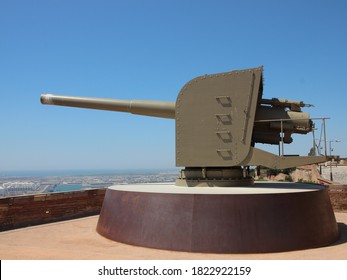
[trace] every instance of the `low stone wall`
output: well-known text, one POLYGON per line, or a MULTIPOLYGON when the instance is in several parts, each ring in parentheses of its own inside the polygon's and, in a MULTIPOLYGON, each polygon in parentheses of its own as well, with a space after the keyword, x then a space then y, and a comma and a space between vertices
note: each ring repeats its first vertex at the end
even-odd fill
POLYGON ((101 209, 102 203, 105 195, 106 189, 92 189, 79 191, 54 193, 31 195, 24 196, 8 197, 0 199, 0 231, 29 226, 65 220, 99 214, 101 209))
POLYGON ((328 188, 328 190, 330 198, 334 211, 341 212, 347 212, 347 185, 330 185, 328 188))

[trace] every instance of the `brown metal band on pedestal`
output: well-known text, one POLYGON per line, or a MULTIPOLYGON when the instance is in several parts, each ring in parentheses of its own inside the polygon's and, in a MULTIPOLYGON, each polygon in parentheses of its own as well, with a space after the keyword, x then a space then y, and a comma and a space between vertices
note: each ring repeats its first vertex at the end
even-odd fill
POLYGON ((180 251, 214 253, 256 253, 275 252, 306 249, 324 246, 336 241, 338 237, 338 229, 327 191, 323 189, 312 190, 307 192, 235 194, 169 193, 159 193, 108 189, 105 196, 97 227, 97 231, 102 235, 110 239, 120 242, 135 245, 154 248, 180 251))

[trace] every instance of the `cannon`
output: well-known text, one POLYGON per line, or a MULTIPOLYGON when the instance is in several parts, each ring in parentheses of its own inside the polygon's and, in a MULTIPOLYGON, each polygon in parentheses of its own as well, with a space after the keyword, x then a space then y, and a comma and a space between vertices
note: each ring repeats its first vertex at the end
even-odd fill
POLYGON ((313 156, 309 157, 276 155, 254 147, 256 143, 274 144, 287 143, 292 143, 292 134, 307 134, 313 130, 313 123, 308 113, 302 112, 302 108, 313 106, 300 101, 293 101, 279 98, 263 99, 263 67, 233 71, 216 74, 204 75, 193 79, 186 83, 179 93, 176 102, 150 101, 144 100, 122 100, 103 98, 79 97, 45 94, 41 95, 41 103, 45 104, 104 110, 124 112, 141 115, 164 118, 175 119, 176 125, 176 165, 186 167, 180 171, 176 184, 182 186, 222 186, 249 185, 253 184, 253 179, 248 175, 249 166, 263 166, 271 168, 282 169, 308 164, 324 162, 326 157, 320 156, 313 156))
POLYGON ((111 111, 126 112, 134 114, 141 115, 164 118, 175 119, 175 103, 173 102, 152 101, 136 100, 126 101, 128 100, 119 100, 107 98, 76 97, 74 96, 65 96, 49 94, 42 94, 41 97, 41 104, 47 104, 92 109, 104 110, 111 111))
POLYGON ((201 76, 187 82, 179 93, 175 102, 106 99, 98 98, 64 96, 48 94, 41 95, 41 103, 46 104, 126 112, 134 114, 156 117, 174 119, 176 127, 176 165, 182 168, 175 183, 155 184, 135 184, 110 186, 106 192, 97 227, 97 232, 107 238, 128 244, 168 250, 211 253, 261 253, 314 248, 335 242, 339 236, 336 222, 327 191, 324 187, 310 184, 295 183, 255 182, 250 173, 250 166, 264 166, 276 169, 281 169, 326 161, 324 156, 291 156, 283 154, 283 148, 278 156, 255 147, 257 143, 281 145, 293 143, 292 134, 306 134, 314 129, 314 124, 308 113, 302 111, 302 108, 312 106, 301 101, 294 101, 281 98, 263 99, 263 67, 201 76))

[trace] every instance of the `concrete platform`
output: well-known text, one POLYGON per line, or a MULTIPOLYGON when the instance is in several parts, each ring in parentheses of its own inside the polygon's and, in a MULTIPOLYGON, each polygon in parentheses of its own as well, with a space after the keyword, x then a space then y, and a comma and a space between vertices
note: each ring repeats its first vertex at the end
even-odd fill
POLYGON ((106 189, 121 191, 134 192, 153 193, 180 194, 193 194, 226 195, 230 194, 234 195, 253 194, 275 194, 286 193, 309 192, 326 189, 323 186, 312 184, 295 183, 283 182, 262 182, 256 182, 253 186, 247 187, 199 187, 187 187, 177 186, 173 183, 161 183, 139 184, 117 185, 111 186, 106 189))
POLYGON ((95 231, 99 216, 94 216, 78 219, 2 232, 0 232, 0 259, 5 260, 75 260, 173 260, 238 260, 332 260, 347 260, 347 213, 337 212, 335 214, 340 230, 340 237, 338 241, 326 247, 304 250, 278 253, 256 254, 220 254, 190 253, 146 248, 129 245, 112 241, 101 236, 95 231))

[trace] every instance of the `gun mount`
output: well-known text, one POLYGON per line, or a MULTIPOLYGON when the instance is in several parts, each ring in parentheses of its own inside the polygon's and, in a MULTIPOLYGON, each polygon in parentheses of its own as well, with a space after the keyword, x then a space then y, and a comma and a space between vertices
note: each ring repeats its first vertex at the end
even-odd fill
POLYGON ((283 169, 308 164, 324 162, 326 157, 277 156, 254 147, 256 143, 276 144, 293 142, 291 134, 306 134, 313 130, 313 123, 308 113, 302 112, 301 108, 310 106, 301 101, 292 101, 277 98, 269 99, 263 99, 262 67, 252 69, 232 71, 218 74, 200 76, 188 82, 181 90, 175 102, 149 101, 134 100, 130 101, 100 98, 78 97, 45 94, 41 95, 41 103, 46 104, 113 111, 128 112, 134 114, 157 117, 175 119, 176 123, 176 165, 185 167, 180 173, 175 185, 186 186, 229 186, 252 185, 253 181, 248 174, 249 166, 261 165, 271 168, 283 169))
POLYGON ((110 186, 107 190, 97 225, 97 232, 109 239, 129 244, 161 249, 194 252, 219 253, 258 253, 297 250, 325 246, 337 240, 339 233, 327 191, 323 186, 288 183, 270 183, 254 182, 249 173, 249 166, 259 165, 280 169, 325 161, 325 157, 277 156, 254 147, 258 143, 276 144, 291 143, 293 134, 306 134, 313 130, 313 123, 308 113, 302 112, 301 108, 310 106, 302 102, 276 98, 270 99, 263 99, 262 67, 203 76, 191 80, 181 89, 175 102, 143 101, 136 101, 61 96, 46 94, 41 96, 41 103, 48 104, 126 112, 149 116, 175 119, 176 127, 176 166, 184 166, 175 184, 143 184, 110 186), (177 186, 187 186, 193 188, 181 188, 177 186), (206 188, 205 186, 218 187, 223 188, 206 188))

